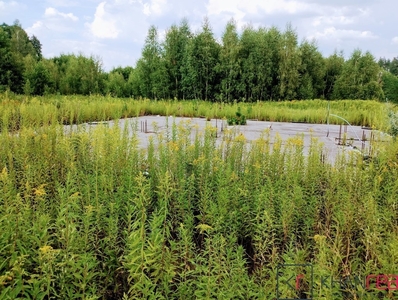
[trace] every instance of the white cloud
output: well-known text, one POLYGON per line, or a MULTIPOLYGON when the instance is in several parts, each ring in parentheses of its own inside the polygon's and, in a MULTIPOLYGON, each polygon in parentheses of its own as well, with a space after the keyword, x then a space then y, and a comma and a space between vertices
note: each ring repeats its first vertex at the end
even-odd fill
POLYGON ((30 33, 30 31, 34 31, 40 29, 44 27, 44 23, 41 21, 36 21, 32 26, 26 29, 27 32, 30 33))
POLYGON ((325 24, 330 25, 336 24, 345 25, 352 24, 355 22, 354 19, 355 18, 344 16, 345 15, 331 16, 324 15, 324 16, 315 17, 312 23, 313 26, 317 26, 325 24))
POLYGON ((77 1, 63 0, 47 0, 47 4, 48 3, 53 6, 60 7, 69 7, 78 6, 78 2, 77 1))
POLYGON ((328 40, 332 39, 340 41, 343 40, 350 40, 357 39, 355 40, 366 39, 375 39, 379 37, 370 31, 364 31, 348 29, 337 29, 334 27, 329 27, 321 31, 319 31, 308 38, 312 39, 313 38, 323 40, 328 40))
POLYGON ((11 1, 3 2, 5 1, 0 1, 0 16, 3 16, 7 17, 12 14, 16 14, 14 13, 17 12, 27 7, 23 4, 19 3, 15 1, 11 1))
POLYGON ((110 38, 114 39, 118 37, 120 31, 118 29, 116 25, 116 21, 112 15, 108 14, 105 10, 106 1, 100 3, 97 7, 94 17, 94 21, 91 23, 86 23, 89 27, 92 33, 95 37, 102 38, 110 38))
POLYGON ((38 34, 44 27, 44 25, 42 21, 36 21, 32 26, 25 29, 26 32, 30 35, 38 35, 38 34))
POLYGON ((331 12, 325 6, 315 3, 310 3, 299 0, 240 0, 221 1, 219 0, 209 0, 207 7, 207 13, 212 21, 218 27, 224 28, 226 23, 232 18, 236 21, 239 29, 242 29, 243 25, 250 23, 255 26, 280 26, 284 27, 289 21, 295 26, 304 20, 308 23, 308 18, 312 18, 322 16, 331 12))
POLYGON ((8 9, 6 8, 14 7, 18 6, 18 3, 15 1, 3 2, 5 1, 0 1, 0 9, 3 10, 8 9))
POLYGON ((45 16, 48 17, 57 17, 59 16, 65 19, 68 19, 76 22, 77 20, 78 22, 78 17, 77 17, 72 13, 64 13, 60 12, 54 8, 50 7, 45 9, 45 16))
POLYGON ((159 16, 165 13, 167 1, 165 0, 152 0, 148 3, 143 3, 143 13, 148 16, 152 15, 159 16))
POLYGON ((207 7, 207 11, 209 15, 217 15, 223 13, 231 13, 235 16, 233 17, 238 19, 248 14, 255 14, 259 13, 272 14, 280 13, 295 14, 317 10, 318 6, 313 4, 303 3, 299 1, 293 0, 271 0, 267 1, 261 0, 253 0, 249 1, 235 0, 226 1, 214 0, 209 0, 207 7))
POLYGON ((155 25, 158 29, 159 39, 164 38, 165 30, 173 24, 178 24, 183 17, 187 17, 192 33, 200 29, 204 17, 208 16, 216 38, 220 38, 227 22, 233 17, 237 23, 239 31, 245 24, 264 27, 276 26, 283 30, 289 21, 297 31, 299 39, 305 38, 318 40, 320 51, 325 55, 331 54, 335 49, 349 52, 356 48, 367 49, 380 56, 396 57, 394 50, 398 44, 398 36, 394 30, 397 24, 393 8, 396 0, 219 0, 88 0, 84 1, 74 0, 44 0, 45 7, 34 4, 36 1, 20 0, 0 0, 0 19, 10 23, 17 17, 24 24, 31 25, 27 30, 30 34, 34 34, 42 41, 44 54, 57 55, 62 52, 84 51, 88 54, 94 53, 102 57, 107 68, 119 65, 131 65, 139 57, 150 25, 155 25))
POLYGON ((76 33, 80 25, 78 21, 80 19, 72 13, 63 13, 52 7, 45 8, 44 14, 40 20, 35 20, 31 26, 26 29, 27 33, 31 35, 35 35, 44 39, 51 38, 51 36, 55 34, 58 35, 62 33, 69 34, 73 32, 76 33))
POLYGON ((339 8, 335 7, 328 7, 326 6, 322 8, 321 13, 317 16, 313 18, 312 25, 315 26, 325 25, 328 26, 339 26, 350 25, 358 23, 362 20, 369 20, 369 13, 370 13, 369 9, 358 8, 348 7, 339 8))

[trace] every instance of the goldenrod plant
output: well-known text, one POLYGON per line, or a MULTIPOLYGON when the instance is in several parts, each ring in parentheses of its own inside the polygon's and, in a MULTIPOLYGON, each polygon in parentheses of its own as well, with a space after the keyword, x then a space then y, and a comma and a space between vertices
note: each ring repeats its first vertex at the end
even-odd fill
MULTIPOLYGON (((170 119, 167 133, 157 130, 146 149, 139 148, 137 125, 132 136, 126 128, 102 125, 65 130, 64 123, 113 118, 126 114, 125 107, 135 116, 167 107, 169 114, 176 107, 191 109, 191 103, 132 101, 101 98, 96 102, 91 97, 3 99, 2 128, 0 137, 0 299, 267 299, 297 297, 308 297, 310 290, 309 270, 301 266, 290 270, 285 264, 309 264, 313 266, 314 278, 312 288, 314 299, 397 299, 397 290, 376 290, 376 279, 372 279, 369 288, 364 287, 363 280, 371 274, 397 275, 397 205, 398 147, 397 140, 374 144, 377 159, 365 162, 361 156, 341 155, 334 164, 327 163, 323 146, 314 137, 307 154, 303 148, 303 137, 299 135, 286 140, 270 137, 270 129, 264 131, 260 138, 249 143, 246 137, 230 128, 224 131, 218 145, 214 136, 215 128, 209 124, 202 133, 188 121, 177 124, 170 119), (341 284, 340 278, 355 278, 362 278, 359 283, 349 286, 341 284), (294 290, 296 275, 299 279, 302 289, 294 290), (41 107, 53 115, 39 114, 41 107), (293 276, 291 286, 282 284, 293 276)), ((331 104, 342 109, 359 122, 376 122, 378 113, 367 111, 359 118, 355 108, 364 105, 381 108, 377 102, 339 102, 331 104)), ((254 105, 252 113, 261 114, 266 111, 262 102, 254 105)), ((199 109, 219 110, 217 106, 198 102, 199 109)), ((305 103, 289 103, 291 107, 305 107, 305 103)), ((225 105, 225 110, 236 111, 234 107, 225 105)))

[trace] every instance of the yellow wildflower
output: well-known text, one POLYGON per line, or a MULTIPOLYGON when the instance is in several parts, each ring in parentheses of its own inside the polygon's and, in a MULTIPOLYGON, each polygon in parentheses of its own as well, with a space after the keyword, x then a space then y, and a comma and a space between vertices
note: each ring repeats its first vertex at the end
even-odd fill
POLYGON ((178 151, 179 149, 179 147, 177 143, 172 141, 170 142, 169 143, 169 149, 173 151, 178 151))
POLYGON ((254 168, 259 169, 261 168, 261 164, 258 162, 256 162, 253 166, 254 168))
POLYGON ((315 242, 318 243, 324 242, 326 240, 326 236, 322 235, 320 235, 316 234, 314 237, 315 242))
POLYGON ((94 208, 92 205, 87 205, 89 206, 85 206, 86 212, 89 213, 93 212, 94 208))
POLYGON ((38 197, 46 195, 46 190, 45 192, 44 186, 47 184, 42 184, 37 188, 35 188, 33 189, 35 196, 39 196, 38 197))
POLYGON ((193 165, 197 165, 203 162, 204 160, 205 162, 205 157, 202 155, 200 156, 196 159, 193 160, 193 165))
POLYGON ((54 247, 47 245, 44 246, 39 248, 40 252, 43 254, 45 254, 50 252, 54 249, 52 248, 54 247))
POLYGON ((231 175, 230 180, 233 181, 237 180, 238 178, 237 174, 233 171, 231 175))
POLYGON ((213 229, 212 227, 206 224, 200 224, 196 226, 196 229, 199 229, 200 233, 200 234, 204 234, 202 233, 207 232, 213 229))
POLYGON ((2 170, 1 174, 0 175, 0 179, 2 180, 6 180, 8 175, 8 172, 6 167, 5 166, 2 170))
POLYGON ((245 136, 241 133, 239 135, 235 137, 235 141, 238 142, 245 142, 246 140, 245 136))

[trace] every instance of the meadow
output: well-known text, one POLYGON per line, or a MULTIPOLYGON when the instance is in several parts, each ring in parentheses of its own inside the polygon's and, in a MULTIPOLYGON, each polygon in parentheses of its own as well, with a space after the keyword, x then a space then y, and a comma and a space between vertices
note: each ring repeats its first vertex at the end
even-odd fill
MULTIPOLYGON (((341 100, 337 101, 311 100, 245 103, 215 103, 203 101, 151 100, 145 99, 115 98, 104 96, 59 96, 31 97, 5 93, 0 96, 1 107, 0 114, 0 130, 17 130, 22 127, 34 127, 52 124, 78 124, 93 121, 100 121, 148 115, 152 115, 215 118, 231 118, 240 109, 247 119, 255 119, 261 121, 286 122, 298 122, 326 124, 328 113, 328 105, 330 108, 330 113, 341 116, 353 125, 360 125, 384 130, 388 127, 387 114, 389 110, 396 110, 392 105, 371 100, 341 100)), ((330 124, 341 124, 341 119, 330 117, 330 124)))
MULTIPOLYGON (((63 125, 148 114, 186 115, 223 118, 235 113, 238 104, 230 105, 191 102, 134 100, 102 97, 56 97, 30 98, 2 95, 0 150, 0 299, 254 299, 305 298, 311 287, 315 299, 396 299, 398 294, 390 278, 372 279, 368 289, 364 282, 366 276, 372 274, 397 274, 398 258, 398 142, 380 143, 377 156, 366 160, 359 156, 341 156, 334 165, 326 163, 322 156, 322 146, 314 138, 309 155, 303 156, 303 142, 300 136, 289 139, 283 147, 280 139, 270 140, 268 131, 248 148, 244 136, 227 131, 220 146, 215 145, 214 128, 208 126, 204 132, 199 132, 187 122, 178 125, 170 124, 170 135, 157 134, 147 149, 139 149, 137 136, 129 137, 128 128, 98 126, 90 131, 65 132, 63 125), (314 280, 311 286, 309 273, 304 264, 313 265, 314 280), (294 287, 297 274, 305 274, 297 291, 294 287), (287 267, 282 264, 297 264, 302 266, 287 267), (355 275, 360 281, 347 281, 355 275)), ((316 100, 274 103, 239 104, 248 119, 325 122, 326 102, 316 100)), ((330 102, 333 113, 342 116, 354 124, 378 127, 386 126, 384 104, 372 101, 347 101, 330 102)))

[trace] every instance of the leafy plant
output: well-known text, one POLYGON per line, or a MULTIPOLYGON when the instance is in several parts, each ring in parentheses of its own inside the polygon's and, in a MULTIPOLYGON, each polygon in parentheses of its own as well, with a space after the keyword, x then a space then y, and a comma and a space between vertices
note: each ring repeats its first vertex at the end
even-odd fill
POLYGON ((246 116, 241 113, 241 109, 239 106, 238 109, 234 116, 227 119, 228 126, 229 125, 247 125, 246 116))
MULTIPOLYGON (((138 141, 138 127, 130 134, 126 128, 99 125, 94 127, 76 126, 76 130, 66 131, 61 116, 72 116, 78 123, 87 118, 98 118, 122 112, 151 112, 163 109, 146 100, 127 102, 109 98, 61 97, 57 99, 41 97, 19 102, 8 98, 3 103, 0 161, 0 299, 193 299, 197 298, 248 299, 274 299, 276 293, 278 264, 311 264, 314 268, 314 298, 335 299, 354 298, 359 299, 394 298, 392 291, 358 290, 351 288, 342 291, 338 279, 349 275, 394 274, 398 256, 397 247, 398 234, 396 230, 398 215, 396 196, 398 192, 398 141, 373 143, 381 159, 364 163, 361 156, 342 155, 333 166, 324 161, 322 145, 314 139, 306 153, 302 135, 283 140, 278 136, 271 140, 269 130, 248 146, 245 135, 237 135, 230 129, 224 130, 221 144, 213 138, 216 128, 207 122, 206 132, 195 131, 189 120, 166 125, 165 131, 156 129, 156 137, 150 139, 148 149, 140 149, 138 141), (328 280, 322 287, 321 275, 328 280), (81 103, 79 114, 74 108, 81 103), (330 281, 332 276, 335 283, 332 288, 330 281), (8 127, 18 132, 9 133, 8 127), (43 110, 52 116, 40 114, 43 110)), ((306 108, 306 102, 266 105, 262 102, 253 106, 253 114, 269 112, 268 108, 306 108)), ((342 102, 331 105, 347 110, 364 105, 378 107, 376 102, 342 102)), ((279 284, 305 270, 299 267, 283 271, 279 284)), ((188 102, 171 103, 165 102, 172 113, 176 106, 191 112, 192 104, 188 102)), ((296 291, 285 284, 279 291, 280 297, 296 297, 296 291)), ((211 113, 215 106, 198 101, 198 111, 211 113)), ((236 105, 225 105, 226 115, 238 109, 236 105)), ((309 277, 302 279, 303 288, 308 288, 309 277)), ((325 103, 313 101, 314 108, 325 103)))
POLYGON ((395 139, 398 135, 398 113, 395 112, 391 110, 388 112, 389 122, 389 134, 391 134, 395 139))

